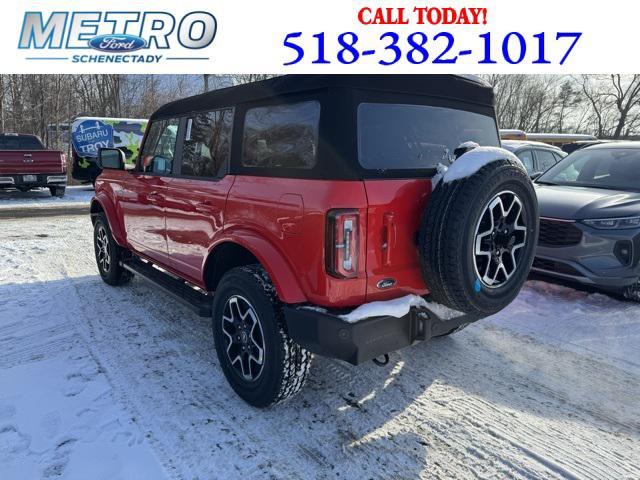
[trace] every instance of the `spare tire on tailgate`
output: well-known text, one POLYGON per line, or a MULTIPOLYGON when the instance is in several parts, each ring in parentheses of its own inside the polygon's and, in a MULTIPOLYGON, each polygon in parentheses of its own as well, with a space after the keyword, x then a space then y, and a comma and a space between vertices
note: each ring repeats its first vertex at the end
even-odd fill
POLYGON ((434 188, 421 222, 419 244, 422 273, 432 300, 453 309, 480 317, 493 314, 504 308, 516 297, 527 277, 533 260, 538 234, 538 211, 536 195, 530 178, 519 160, 509 152, 500 149, 478 148, 457 159, 434 188), (487 155, 494 157, 487 162, 487 155))

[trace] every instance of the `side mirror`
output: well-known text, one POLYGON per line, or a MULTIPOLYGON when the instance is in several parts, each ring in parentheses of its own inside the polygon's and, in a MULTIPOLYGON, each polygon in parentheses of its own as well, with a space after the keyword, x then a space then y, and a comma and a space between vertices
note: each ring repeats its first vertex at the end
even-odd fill
POLYGON ((124 170, 125 166, 126 155, 122 150, 115 148, 101 148, 98 153, 98 166, 103 169, 107 169, 124 170))
POLYGON ((539 178, 542 174, 542 172, 535 172, 530 175, 530 179, 533 181, 539 178))

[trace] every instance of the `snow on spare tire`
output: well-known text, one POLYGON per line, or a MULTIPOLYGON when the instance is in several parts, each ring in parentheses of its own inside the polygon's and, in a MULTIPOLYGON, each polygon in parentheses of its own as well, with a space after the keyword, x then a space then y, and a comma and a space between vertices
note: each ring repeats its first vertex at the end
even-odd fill
POLYGON ((517 295, 528 275, 533 259, 538 233, 538 212, 536 195, 531 180, 519 159, 509 152, 499 148, 462 144, 462 149, 472 149, 462 155, 447 169, 434 179, 434 190, 422 218, 419 239, 421 267, 424 279, 431 293, 431 300, 456 310, 480 317, 495 313, 508 305, 517 295))

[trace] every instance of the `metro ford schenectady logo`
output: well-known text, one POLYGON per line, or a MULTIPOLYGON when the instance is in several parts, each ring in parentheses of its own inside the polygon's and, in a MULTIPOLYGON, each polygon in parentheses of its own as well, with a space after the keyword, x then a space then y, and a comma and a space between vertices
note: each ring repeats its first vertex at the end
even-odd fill
POLYGON ((146 42, 143 38, 133 35, 110 35, 100 35, 89 40, 89 44, 93 49, 105 52, 130 52, 142 49, 146 46, 146 42))
POLYGON ((191 51, 204 49, 210 46, 215 37, 217 29, 217 20, 211 13, 203 11, 193 11, 177 17, 168 12, 158 11, 147 12, 123 11, 92 11, 72 12, 56 11, 45 16, 40 11, 30 11, 25 13, 18 45, 19 50, 30 50, 29 60, 64 60, 76 63, 156 63, 166 60, 209 60, 206 56, 194 56, 191 51), (181 53, 175 56, 163 55, 173 48, 181 53), (40 56, 31 56, 36 53, 40 56))

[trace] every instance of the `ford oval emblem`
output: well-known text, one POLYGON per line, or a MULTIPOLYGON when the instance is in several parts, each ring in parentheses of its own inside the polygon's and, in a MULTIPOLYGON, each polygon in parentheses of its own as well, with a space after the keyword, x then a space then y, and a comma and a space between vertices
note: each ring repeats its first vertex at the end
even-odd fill
POLYGON ((106 34, 94 37, 89 42, 89 44, 93 49, 106 52, 129 52, 138 50, 144 48, 146 45, 146 41, 142 38, 137 36, 125 34, 106 34))
POLYGON ((387 289, 392 287, 396 284, 396 280, 392 278, 385 278, 387 279, 380 280, 377 284, 377 288, 380 289, 387 289))

